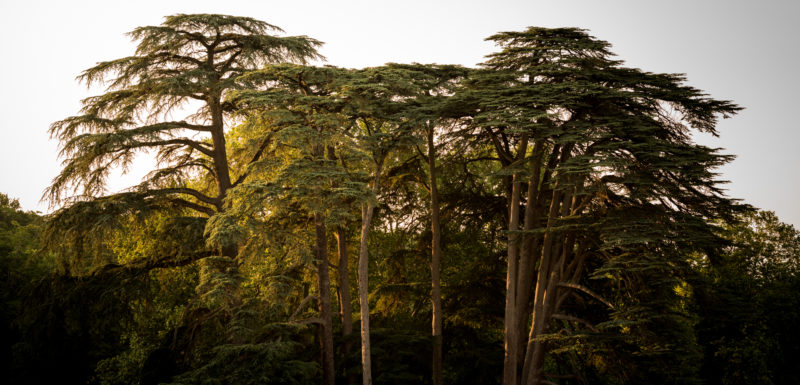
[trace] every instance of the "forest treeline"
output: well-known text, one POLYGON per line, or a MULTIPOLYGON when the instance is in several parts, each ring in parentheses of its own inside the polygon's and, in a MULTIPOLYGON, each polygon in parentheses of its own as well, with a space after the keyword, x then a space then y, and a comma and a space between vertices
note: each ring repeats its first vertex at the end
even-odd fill
POLYGON ((725 196, 716 169, 734 157, 692 142, 692 132, 716 134, 717 119, 734 115, 741 108, 687 85, 683 75, 647 73, 616 60, 608 44, 577 28, 534 28, 489 36, 499 49, 476 68, 434 64, 396 64, 360 69, 310 65, 322 43, 306 36, 282 36, 279 27, 246 17, 201 14, 168 16, 162 25, 137 28, 128 35, 139 44, 132 56, 99 63, 78 76, 88 86, 103 85, 106 92, 83 100, 78 114, 52 124, 50 134, 60 142, 63 167, 44 195, 58 209, 47 216, 22 211, 14 198, 0 195, 0 251, 3 366, 12 383, 151 384, 568 384, 792 384, 800 381, 789 357, 799 354, 800 233, 770 212, 759 211, 725 196), (105 189, 110 172, 128 168, 142 152, 155 156, 159 163, 138 185, 111 195, 105 189))

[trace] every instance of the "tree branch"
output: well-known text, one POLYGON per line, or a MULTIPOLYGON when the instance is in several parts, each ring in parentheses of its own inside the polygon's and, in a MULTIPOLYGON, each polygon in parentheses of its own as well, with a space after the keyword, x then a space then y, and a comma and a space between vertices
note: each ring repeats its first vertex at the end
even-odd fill
POLYGON ((175 144, 179 144, 187 146, 196 150, 210 157, 214 157, 214 152, 210 149, 204 143, 196 141, 186 138, 176 138, 174 139, 162 140, 158 141, 138 142, 133 146, 130 146, 134 148, 145 147, 155 147, 168 145, 175 144))
POLYGON ((213 209, 191 202, 181 198, 173 198, 169 201, 176 204, 196 211, 209 216, 213 216, 216 212, 213 209))
POLYGON ((293 319, 298 315, 299 315, 302 310, 310 300, 314 299, 318 299, 318 297, 314 295, 308 295, 307 297, 303 299, 291 316, 289 318, 289 322, 294 322, 293 319))
POLYGON ((582 285, 571 283, 560 282, 560 283, 556 284, 560 287, 574 289, 582 291, 587 294, 593 297, 604 304, 608 306, 609 308, 614 309, 615 308, 611 302, 603 298, 603 297, 582 285))
POLYGON ((495 133, 491 129, 485 128, 486 132, 488 133, 491 140, 494 145, 496 151, 500 158, 501 162, 505 165, 511 164, 514 160, 506 150, 500 142, 495 133))
MULTIPOLYGON (((259 160, 267 146, 268 146, 272 137, 267 137, 261 144, 257 151, 248 163, 250 165, 259 160)), ((249 175, 251 169, 247 169, 244 173, 240 175, 237 179, 231 186, 234 187, 243 182, 245 178, 249 175)))
POLYGON ((216 206, 219 204, 219 198, 214 198, 207 196, 196 190, 189 188, 182 187, 184 188, 166 188, 155 190, 147 191, 146 194, 149 195, 155 195, 158 193, 171 193, 184 194, 192 196, 196 198, 202 202, 216 206))

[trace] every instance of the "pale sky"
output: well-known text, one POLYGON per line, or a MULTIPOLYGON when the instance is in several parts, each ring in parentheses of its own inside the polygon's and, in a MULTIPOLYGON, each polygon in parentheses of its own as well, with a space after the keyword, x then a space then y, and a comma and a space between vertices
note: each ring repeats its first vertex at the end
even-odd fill
MULTIPOLYGON (((290 35, 307 35, 326 43, 321 50, 331 65, 356 68, 394 62, 409 62, 474 65, 494 48, 482 39, 497 32, 521 30, 528 26, 558 27, 567 26, 588 29, 593 36, 611 43, 613 51, 630 66, 653 72, 686 73, 689 85, 702 89, 714 98, 731 100, 747 109, 733 118, 721 121, 719 138, 698 137, 702 144, 723 148, 739 157, 721 170, 729 195, 761 208, 775 211, 783 221, 800 227, 800 206, 797 192, 800 188, 800 125, 794 117, 800 105, 800 1, 792 0, 684 0, 662 1, 633 0, 415 1, 213 1, 198 0, 82 1, 0 0, 0 85, 0 191, 20 200, 24 209, 46 212, 48 207, 39 201, 43 191, 60 169, 57 143, 49 139, 46 128, 53 122, 77 113, 82 99, 101 90, 88 91, 74 80, 78 74, 98 62, 131 55, 135 45, 123 34, 138 26, 160 24, 164 16, 179 13, 216 13, 253 17, 281 27, 290 35)), ((124 188, 137 182, 137 175, 115 181, 112 190, 124 188)))

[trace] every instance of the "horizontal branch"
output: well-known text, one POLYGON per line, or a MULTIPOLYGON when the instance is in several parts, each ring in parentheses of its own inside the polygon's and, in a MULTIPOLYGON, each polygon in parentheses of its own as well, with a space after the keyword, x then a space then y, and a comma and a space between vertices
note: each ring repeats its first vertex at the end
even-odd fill
POLYGON ((179 198, 172 198, 170 201, 175 204, 188 208, 209 216, 213 216, 216 213, 214 209, 192 202, 179 198))
POLYGON ((196 190, 189 188, 184 187, 180 188, 164 188, 155 190, 150 191, 145 192, 148 195, 155 195, 159 193, 164 193, 168 194, 172 193, 189 195, 194 197, 202 202, 216 206, 218 206, 219 202, 220 202, 219 198, 210 197, 196 190))
POLYGON ((212 252, 209 251, 192 254, 185 258, 177 259, 172 256, 165 257, 155 260, 151 260, 142 262, 123 265, 110 263, 93 271, 92 275, 97 276, 101 275, 124 274, 131 276, 137 276, 141 274, 145 274, 152 270, 157 269, 172 268, 185 266, 205 258, 212 256, 212 252))
POLYGON ((158 141, 138 142, 134 147, 157 147, 174 144, 178 144, 187 146, 196 150, 210 157, 214 157, 214 152, 201 142, 199 142, 186 138, 175 138, 177 139, 162 140, 158 141))

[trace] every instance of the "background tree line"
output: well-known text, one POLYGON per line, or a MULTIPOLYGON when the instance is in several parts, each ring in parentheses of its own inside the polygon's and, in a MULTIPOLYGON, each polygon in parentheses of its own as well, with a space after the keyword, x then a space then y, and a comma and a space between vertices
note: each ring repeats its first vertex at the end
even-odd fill
POLYGON ((629 69, 610 52, 610 45, 574 28, 533 28, 490 36, 500 49, 476 69, 450 65, 392 64, 362 70, 310 65, 321 42, 305 36, 282 37, 280 28, 251 18, 216 15, 174 15, 159 26, 139 27, 129 35, 139 43, 133 56, 96 64, 79 77, 88 84, 105 84, 106 93, 85 99, 80 114, 52 124, 51 135, 62 143, 63 168, 45 194, 60 209, 45 218, 21 211, 12 199, 2 196, 3 330, 5 363, 14 383, 43 383, 56 374, 61 382, 114 384, 275 383, 456 383, 557 384, 797 382, 786 358, 797 349, 797 264, 800 234, 770 213, 759 212, 725 197, 713 170, 733 158, 691 141, 692 130, 715 133, 716 119, 734 114, 741 108, 686 85, 683 76, 629 69), (159 164, 140 184, 116 195, 104 192, 109 171, 128 166, 142 150, 156 155, 159 164))

